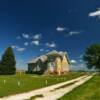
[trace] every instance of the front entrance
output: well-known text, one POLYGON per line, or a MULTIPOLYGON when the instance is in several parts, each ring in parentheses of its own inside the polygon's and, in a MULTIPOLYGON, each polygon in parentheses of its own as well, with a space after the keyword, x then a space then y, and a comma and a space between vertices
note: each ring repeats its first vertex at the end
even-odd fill
POLYGON ((56 67, 55 64, 55 62, 49 62, 48 64, 49 70, 50 72, 54 72, 56 67))

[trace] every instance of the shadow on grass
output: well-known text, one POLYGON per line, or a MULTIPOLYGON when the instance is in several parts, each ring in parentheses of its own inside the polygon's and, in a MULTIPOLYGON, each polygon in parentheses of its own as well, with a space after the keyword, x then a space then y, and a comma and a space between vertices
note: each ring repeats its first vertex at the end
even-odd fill
POLYGON ((27 100, 33 100, 37 98, 42 98, 44 96, 40 94, 41 95, 37 95, 33 96, 29 99, 24 99, 27 100))

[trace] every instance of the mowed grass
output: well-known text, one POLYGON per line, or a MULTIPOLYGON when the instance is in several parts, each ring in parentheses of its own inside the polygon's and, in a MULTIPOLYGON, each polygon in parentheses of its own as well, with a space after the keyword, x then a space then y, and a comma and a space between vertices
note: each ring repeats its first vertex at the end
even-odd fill
POLYGON ((81 86, 75 89, 71 92, 65 95, 60 99, 58 100, 100 100, 100 76, 98 75, 95 76, 87 82, 81 86))
POLYGON ((80 76, 84 74, 85 73, 71 72, 65 75, 58 76, 56 75, 52 75, 42 76, 34 75, 30 74, 32 75, 27 75, 23 74, 20 76, 21 75, 6 76, 0 76, 0 97, 2 97, 15 94, 29 91, 40 88, 55 84, 61 82, 69 80, 80 76))

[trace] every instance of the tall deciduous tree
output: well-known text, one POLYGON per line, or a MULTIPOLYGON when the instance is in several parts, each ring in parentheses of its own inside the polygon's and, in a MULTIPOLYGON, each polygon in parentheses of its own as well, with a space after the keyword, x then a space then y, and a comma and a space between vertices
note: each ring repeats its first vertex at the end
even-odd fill
POLYGON ((16 70, 16 62, 15 57, 13 51, 11 47, 8 47, 2 57, 0 67, 0 74, 15 74, 16 70))
POLYGON ((87 48, 83 57, 83 59, 86 63, 87 67, 90 69, 94 67, 94 68, 99 70, 100 73, 100 45, 98 44, 94 44, 92 45, 87 48))

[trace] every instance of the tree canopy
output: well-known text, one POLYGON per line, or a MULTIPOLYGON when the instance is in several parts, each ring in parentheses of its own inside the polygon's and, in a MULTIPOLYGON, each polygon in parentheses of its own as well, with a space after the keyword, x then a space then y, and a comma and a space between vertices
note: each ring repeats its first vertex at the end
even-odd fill
POLYGON ((93 44, 91 45, 87 48, 83 57, 83 59, 86 63, 86 64, 89 69, 94 68, 99 70, 100 72, 100 44, 93 44))

